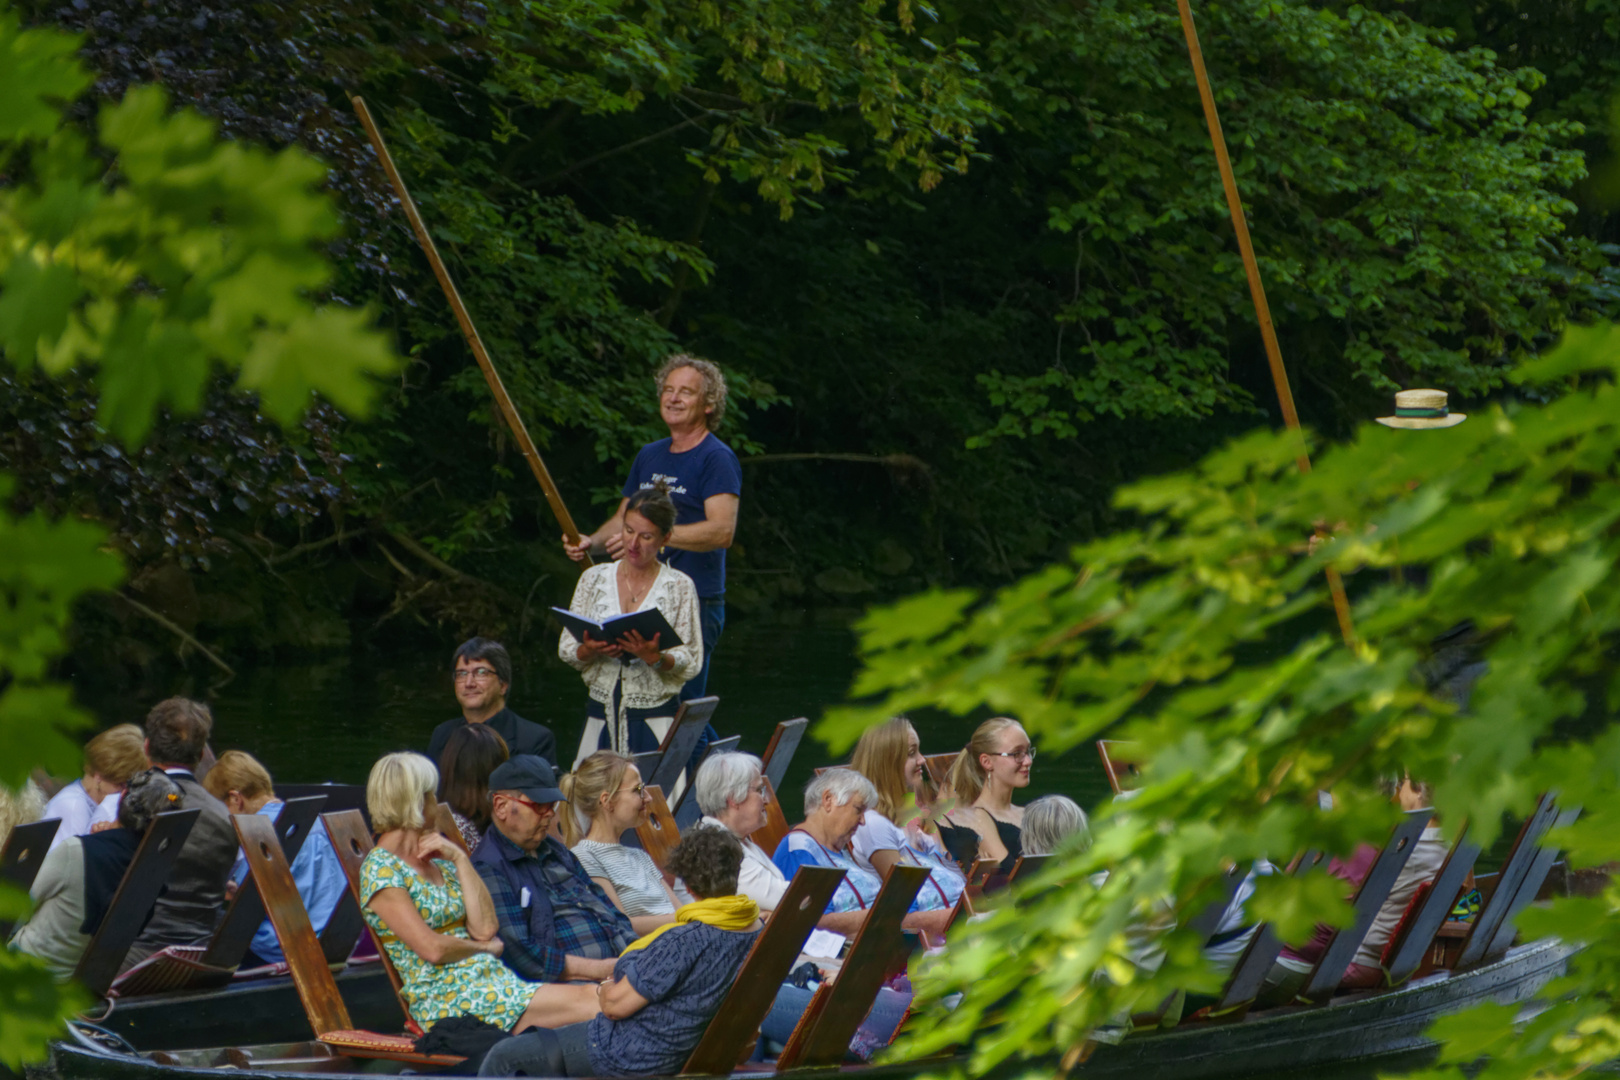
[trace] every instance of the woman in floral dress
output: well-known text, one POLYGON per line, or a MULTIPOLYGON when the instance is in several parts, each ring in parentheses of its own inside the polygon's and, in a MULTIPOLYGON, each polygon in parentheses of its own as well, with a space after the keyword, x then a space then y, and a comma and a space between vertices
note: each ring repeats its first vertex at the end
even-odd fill
POLYGON ((437 788, 437 771, 429 760, 415 753, 393 753, 378 760, 367 781, 367 803, 378 841, 361 868, 361 898, 366 921, 398 972, 411 1017, 425 1029, 448 1016, 471 1015, 514 1033, 530 1027, 554 1027, 589 1019, 598 1009, 589 985, 531 983, 521 979, 498 960, 503 947, 490 895, 464 850, 424 826, 423 798, 437 788))

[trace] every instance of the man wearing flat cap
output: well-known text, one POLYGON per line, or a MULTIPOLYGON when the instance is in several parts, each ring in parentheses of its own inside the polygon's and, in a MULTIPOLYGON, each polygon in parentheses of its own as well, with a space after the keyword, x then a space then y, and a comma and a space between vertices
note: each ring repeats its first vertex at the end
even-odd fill
POLYGON ((559 839, 547 835, 560 805, 566 803, 550 763, 535 755, 517 754, 496 768, 488 779, 492 802, 492 824, 472 859, 487 886, 499 921, 503 963, 528 981, 559 982, 580 979, 599 981, 611 976, 616 957, 637 937, 629 920, 591 879, 559 839))

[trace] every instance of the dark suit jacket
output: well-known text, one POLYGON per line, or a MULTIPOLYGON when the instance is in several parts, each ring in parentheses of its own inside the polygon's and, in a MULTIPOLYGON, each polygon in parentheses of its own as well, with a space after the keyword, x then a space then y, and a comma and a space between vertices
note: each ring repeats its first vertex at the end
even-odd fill
MULTIPOLYGON (((557 748, 554 736, 549 728, 522 718, 507 707, 484 722, 506 742, 510 754, 533 754, 542 757, 555 768, 557 764, 557 748)), ((442 723, 435 728, 430 739, 428 757, 437 765, 448 740, 455 731, 468 725, 464 717, 457 717, 442 723)))
POLYGON ((188 836, 149 921, 128 954, 121 970, 125 970, 167 945, 200 945, 209 942, 224 911, 225 887, 238 853, 238 840, 227 809, 187 773, 169 773, 184 795, 183 808, 203 811, 188 836))

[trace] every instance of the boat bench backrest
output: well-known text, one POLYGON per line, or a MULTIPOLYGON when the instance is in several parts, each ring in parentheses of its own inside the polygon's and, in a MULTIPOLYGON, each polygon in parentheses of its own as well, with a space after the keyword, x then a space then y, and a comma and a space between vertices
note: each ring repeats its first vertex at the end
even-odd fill
POLYGON ((820 985, 777 1061, 777 1072, 803 1067, 833 1067, 841 1064, 858 1028, 871 1009, 882 986, 892 973, 904 967, 911 946, 900 926, 930 872, 927 867, 898 865, 892 868, 846 954, 837 980, 820 985))
POLYGON ((62 821, 56 817, 15 826, 0 847, 0 878, 26 891, 31 887, 62 821))
POLYGON ((763 774, 777 790, 781 788, 792 760, 807 730, 809 722, 807 718, 795 718, 778 724, 762 756, 763 774))
POLYGON ((777 847, 790 831, 787 817, 774 787, 766 778, 765 805, 766 824, 751 834, 750 839, 762 849, 768 857, 774 856, 777 847))
POLYGON ((649 785, 656 784, 667 792, 672 791, 692 757, 704 729, 710 722, 720 701, 715 695, 683 701, 660 746, 661 757, 650 773, 642 771, 643 782, 649 785))
POLYGON ((652 858, 661 870, 665 867, 668 856, 679 843, 680 833, 660 786, 648 784, 647 791, 650 801, 647 823, 636 827, 635 832, 640 845, 652 858))
POLYGON ((846 872, 836 868, 803 866, 797 873, 739 970, 731 988, 684 1067, 683 1074, 723 1075, 731 1073, 744 1053, 753 1046, 780 987, 792 969, 809 936, 831 900, 846 872))
POLYGON ((198 808, 159 814, 153 819, 103 917, 75 971, 75 978, 96 996, 105 994, 113 982, 125 958, 145 924, 193 827, 201 813, 198 808))
POLYGON ((1513 924, 1518 914, 1534 900, 1558 855, 1557 848, 1541 846, 1541 841, 1552 828, 1573 823, 1580 813, 1580 807, 1558 808, 1554 792, 1543 795, 1531 817, 1525 821, 1497 878, 1496 887, 1483 906, 1463 946, 1456 967, 1461 969, 1496 959, 1510 947, 1515 932, 1513 924))
MULTIPOLYGON (((253 875, 249 874, 241 882, 228 906, 224 917, 202 957, 202 963, 219 968, 234 969, 240 964, 266 914, 265 903, 253 875)), ((312 829, 320 827, 318 819, 326 800, 324 795, 285 799, 271 828, 279 841, 279 847, 289 865, 297 856, 312 829)))

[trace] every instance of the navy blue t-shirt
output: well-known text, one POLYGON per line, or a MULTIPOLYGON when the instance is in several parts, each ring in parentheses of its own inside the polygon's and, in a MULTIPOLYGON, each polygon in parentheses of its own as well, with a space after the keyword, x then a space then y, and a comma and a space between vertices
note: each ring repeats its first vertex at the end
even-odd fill
MULTIPOLYGON (((666 484, 677 511, 676 524, 683 525, 706 520, 705 499, 715 495, 728 494, 740 496, 741 484, 740 465, 734 452, 711 432, 697 446, 683 453, 671 453, 671 437, 644 445, 633 463, 622 493, 626 499, 640 489, 653 487, 660 477, 666 484)), ((665 559, 668 565, 688 575, 693 581, 699 598, 721 597, 725 590, 725 548, 697 553, 668 547, 665 559)))

